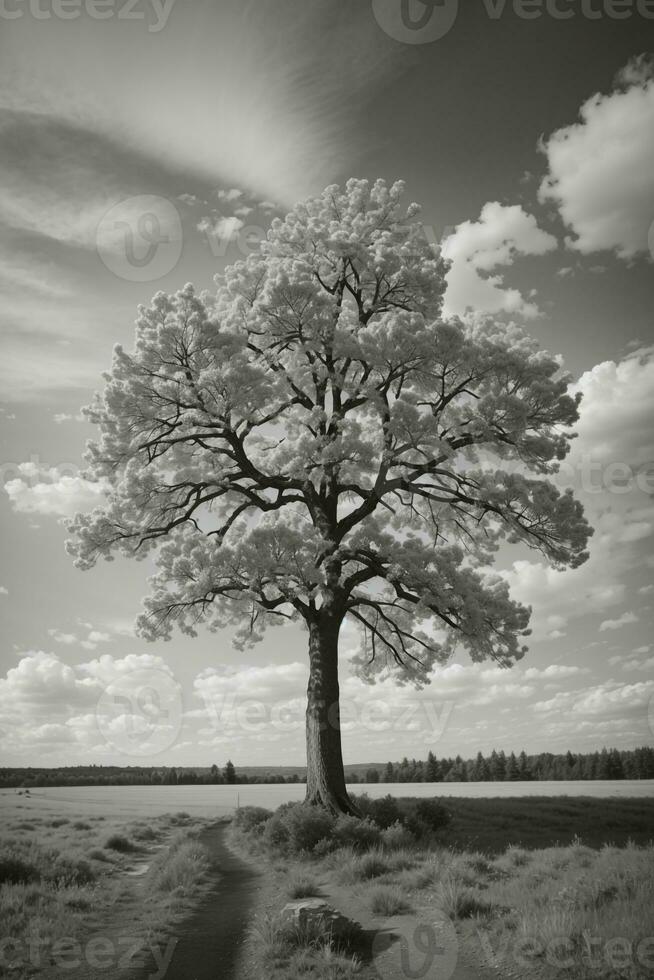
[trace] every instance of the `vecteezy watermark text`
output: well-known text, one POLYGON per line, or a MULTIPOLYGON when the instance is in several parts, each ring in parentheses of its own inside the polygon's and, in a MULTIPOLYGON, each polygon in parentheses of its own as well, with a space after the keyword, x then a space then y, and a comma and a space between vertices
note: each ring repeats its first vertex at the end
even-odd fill
POLYGON ((154 971, 148 974, 148 980, 163 980, 170 964, 178 939, 170 938, 165 946, 159 946, 140 937, 120 937, 116 939, 101 935, 92 936, 83 943, 73 937, 54 938, 42 936, 33 928, 25 938, 7 936, 0 940, 0 969, 9 973, 25 969, 30 971, 53 965, 63 975, 84 967, 103 971, 108 976, 120 971, 137 968, 144 970, 154 967, 154 971))
POLYGON ((511 966, 529 969, 544 961, 550 966, 558 970, 573 970, 581 961, 586 969, 621 971, 629 969, 636 965, 649 970, 654 969, 654 937, 643 937, 639 942, 632 942, 629 938, 616 936, 608 938, 593 935, 588 931, 584 931, 581 937, 581 946, 569 936, 555 936, 545 941, 537 936, 524 935, 516 939, 508 935, 494 942, 489 932, 478 928, 477 934, 483 954, 489 966, 497 970, 511 966))
MULTIPOLYGON (((519 19, 531 21, 546 17, 556 20, 568 20, 578 17, 593 21, 602 19, 623 20, 638 16, 646 20, 654 20, 654 0, 482 0, 478 7, 484 11, 489 20, 496 21, 511 14, 519 19)), ((384 32, 396 40, 408 44, 422 44, 431 43, 444 37, 454 27, 459 11, 459 0, 372 0, 372 9, 376 20, 384 32)))
POLYGON ((40 21, 55 19, 73 21, 84 15, 93 20, 105 20, 112 19, 147 22, 147 30, 151 33, 158 33, 165 27, 176 0, 0 0, 0 19, 15 20, 27 17, 40 21))
MULTIPOLYGON (((381 699, 365 701, 344 698, 325 709, 325 726, 340 727, 342 731, 354 730, 378 733, 413 732, 417 737, 424 736, 430 743, 442 737, 455 705, 453 701, 435 702, 423 699, 406 701, 400 705, 381 699)), ((223 696, 203 691, 202 697, 211 732, 258 734, 272 730, 285 734, 304 731, 306 703, 300 698, 289 700, 268 702, 239 696, 232 693, 223 696)))

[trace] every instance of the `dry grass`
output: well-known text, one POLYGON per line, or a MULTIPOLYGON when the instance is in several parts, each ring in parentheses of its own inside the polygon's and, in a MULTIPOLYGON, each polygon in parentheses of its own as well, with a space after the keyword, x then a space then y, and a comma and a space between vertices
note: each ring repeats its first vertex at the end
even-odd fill
POLYGON ((408 901, 405 893, 401 886, 377 885, 370 889, 367 895, 367 899, 372 912, 379 915, 390 916, 401 914, 409 911, 411 907, 408 901))
POLYGON ((315 924, 300 928, 283 919, 278 915, 268 913, 258 918, 250 931, 257 956, 261 975, 270 980, 351 980, 359 974, 360 962, 357 956, 335 943, 331 937, 315 924))
POLYGON ((314 877, 302 871, 293 870, 289 875, 286 885, 286 893, 289 899, 298 899, 308 897, 317 897, 320 893, 320 886, 314 877))
POLYGON ((23 951, 9 957, 15 965, 8 974, 13 980, 35 975, 35 969, 29 962, 29 940, 38 940, 44 952, 38 964, 41 968, 48 963, 47 951, 57 942, 83 940, 92 917, 102 912, 108 930, 115 910, 131 902, 135 908, 134 934, 160 935, 170 924, 172 914, 179 909, 181 899, 190 897, 200 878, 207 861, 199 844, 178 828, 187 824, 186 819, 164 816, 152 820, 148 828, 102 817, 72 822, 67 819, 32 817, 11 823, 0 839, 0 942, 12 940, 8 949, 23 951), (151 863, 147 878, 147 900, 138 899, 136 881, 126 875, 137 854, 140 860, 151 863), (152 841, 167 842, 173 834, 170 847, 155 852, 150 849, 152 841))
POLYGON ((467 942, 475 944, 482 961, 502 975, 543 980, 640 980, 654 976, 654 944, 650 939, 654 917, 654 846, 644 845, 588 847, 576 836, 569 845, 530 849, 513 844, 498 852, 466 851, 434 846, 428 849, 417 844, 398 850, 375 846, 362 855, 349 848, 340 848, 320 858, 309 858, 297 864, 298 871, 356 889, 358 898, 378 915, 393 916, 414 907, 428 916, 433 909, 460 923, 467 942))

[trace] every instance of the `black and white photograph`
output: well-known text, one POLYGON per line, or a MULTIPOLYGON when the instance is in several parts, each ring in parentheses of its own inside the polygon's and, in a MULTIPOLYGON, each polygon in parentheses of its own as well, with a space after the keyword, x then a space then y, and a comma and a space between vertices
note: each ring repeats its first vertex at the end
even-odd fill
POLYGON ((654 0, 0 0, 0 877, 0 979, 37 980, 648 980, 654 972, 654 0))

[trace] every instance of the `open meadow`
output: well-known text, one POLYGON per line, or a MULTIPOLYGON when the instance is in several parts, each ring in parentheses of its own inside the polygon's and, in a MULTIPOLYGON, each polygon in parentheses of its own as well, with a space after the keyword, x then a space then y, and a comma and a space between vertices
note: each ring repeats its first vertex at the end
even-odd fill
MULTIPOLYGON (((226 840, 257 877, 251 898, 239 978, 330 980, 393 978, 399 949, 425 978, 479 980, 494 976, 641 980, 654 972, 654 849, 654 799, 559 797, 406 799, 379 793, 358 798, 366 819, 338 818, 288 802, 275 811, 247 804, 237 810, 226 840), (344 937, 314 926, 292 926, 279 914, 287 901, 314 898, 327 902, 352 924, 344 937)), ((173 956, 177 943, 193 932, 196 910, 203 901, 216 922, 225 907, 212 908, 210 886, 221 870, 211 866, 201 838, 225 818, 222 813, 158 813, 149 791, 138 806, 138 788, 117 788, 106 790, 103 807, 86 787, 77 792, 62 788, 47 794, 2 793, 3 830, 0 842, 0 913, 2 918, 0 976, 86 979, 111 978, 182 978, 173 956)), ((169 794, 161 794, 159 807, 169 804, 169 794)))
POLYGON ((643 980, 654 975, 654 801, 613 801, 609 808, 590 800, 373 800, 359 798, 366 819, 317 817, 292 805, 273 814, 257 808, 243 808, 236 816, 229 834, 236 847, 266 863, 269 880, 267 899, 259 913, 251 944, 251 956, 261 975, 281 980, 303 977, 328 978, 422 977, 473 980, 501 977, 582 980, 643 980), (290 923, 280 911, 286 901, 323 900, 350 920, 339 941, 307 920, 290 923), (587 839, 573 832, 574 826, 587 830, 587 839))
POLYGON ((205 850, 196 838, 205 822, 182 812, 128 821, 115 816, 84 812, 76 817, 43 809, 5 818, 0 843, 0 975, 20 980, 30 976, 88 978, 102 975, 133 976, 147 968, 149 976, 163 978, 174 947, 173 925, 189 906, 189 901, 201 891, 207 866, 205 850))

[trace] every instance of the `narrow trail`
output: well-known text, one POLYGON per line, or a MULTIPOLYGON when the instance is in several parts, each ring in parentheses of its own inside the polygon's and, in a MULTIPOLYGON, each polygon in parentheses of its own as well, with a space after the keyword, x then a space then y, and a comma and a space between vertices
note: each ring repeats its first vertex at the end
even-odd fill
POLYGON ((235 975, 236 965, 244 940, 249 911, 253 905, 259 876, 251 867, 236 856, 224 843, 225 825, 217 825, 207 829, 199 838, 208 851, 216 881, 203 897, 201 903, 183 924, 180 930, 181 934, 165 974, 165 980, 229 980, 235 975))

